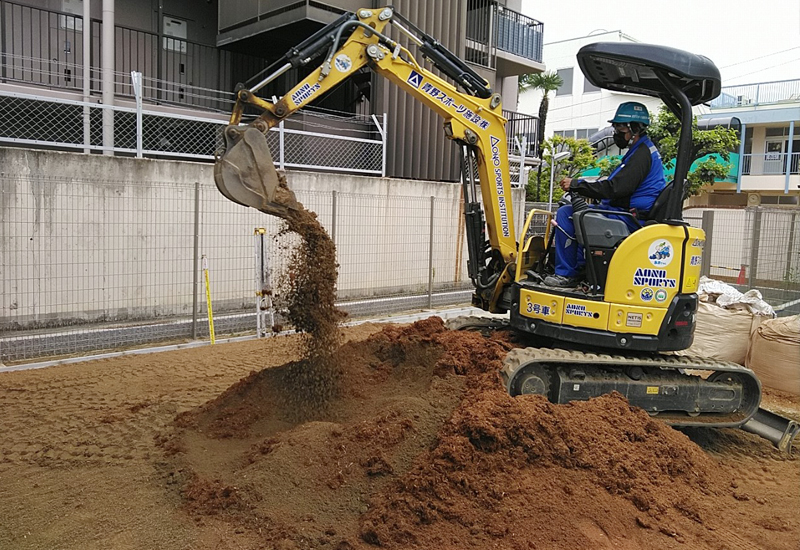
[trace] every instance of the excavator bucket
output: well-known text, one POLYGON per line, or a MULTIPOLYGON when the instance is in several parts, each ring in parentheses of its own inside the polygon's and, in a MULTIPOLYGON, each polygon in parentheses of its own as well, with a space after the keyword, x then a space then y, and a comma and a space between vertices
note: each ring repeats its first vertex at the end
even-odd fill
POLYGON ((263 212, 283 218, 287 218, 292 210, 298 210, 303 207, 297 202, 294 194, 286 185, 285 181, 280 178, 275 168, 265 135, 255 127, 240 127, 231 124, 224 131, 225 148, 223 154, 217 157, 214 172, 215 182, 221 193, 231 201, 257 209, 263 212))

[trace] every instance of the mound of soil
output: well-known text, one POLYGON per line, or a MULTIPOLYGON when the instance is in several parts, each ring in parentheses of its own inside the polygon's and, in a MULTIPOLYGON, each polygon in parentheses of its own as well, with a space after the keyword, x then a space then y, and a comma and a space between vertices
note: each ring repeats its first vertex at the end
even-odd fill
POLYGON ((217 514, 258 533, 267 548, 588 548, 609 544, 631 548, 716 538, 715 510, 720 498, 735 498, 730 477, 717 468, 714 461, 684 435, 632 407, 619 394, 568 405, 554 405, 537 396, 509 397, 498 378, 503 356, 515 345, 504 332, 486 338, 477 333, 448 331, 436 317, 405 327, 390 326, 365 341, 341 346, 333 355, 340 366, 340 390, 326 408, 300 419, 284 396, 294 383, 295 363, 252 374, 209 403, 180 417, 180 429, 171 447, 187 481, 184 492, 188 507, 198 514, 217 514))

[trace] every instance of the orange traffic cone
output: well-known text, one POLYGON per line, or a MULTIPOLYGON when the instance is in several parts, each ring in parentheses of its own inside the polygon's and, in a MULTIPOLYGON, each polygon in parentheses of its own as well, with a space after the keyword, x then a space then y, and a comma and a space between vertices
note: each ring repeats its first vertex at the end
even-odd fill
POLYGON ((741 285, 745 284, 745 280, 746 274, 745 264, 742 264, 737 278, 737 284, 741 285))

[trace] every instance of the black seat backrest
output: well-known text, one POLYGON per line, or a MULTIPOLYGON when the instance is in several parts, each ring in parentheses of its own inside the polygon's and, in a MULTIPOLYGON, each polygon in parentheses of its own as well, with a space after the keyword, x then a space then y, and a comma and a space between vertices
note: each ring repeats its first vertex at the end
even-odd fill
POLYGON ((620 219, 610 218, 598 211, 589 209, 573 213, 573 220, 576 239, 579 244, 583 245, 587 268, 586 275, 592 294, 602 294, 607 280, 609 264, 618 244, 624 240, 630 233, 630 229, 626 223, 620 219))
POLYGON ((630 234, 630 230, 625 222, 615 219, 609 218, 598 212, 590 210, 584 210, 573 215, 576 238, 579 244, 593 248, 613 248, 626 237, 630 234))
POLYGON ((647 215, 646 220, 648 221, 661 222, 665 220, 667 216, 670 196, 674 183, 675 182, 669 182, 659 194, 647 215))

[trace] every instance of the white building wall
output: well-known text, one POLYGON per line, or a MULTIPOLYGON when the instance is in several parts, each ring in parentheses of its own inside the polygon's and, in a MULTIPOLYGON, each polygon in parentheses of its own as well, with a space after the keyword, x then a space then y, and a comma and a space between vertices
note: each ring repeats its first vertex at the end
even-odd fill
MULTIPOLYGON (((543 60, 549 72, 573 68, 573 81, 570 95, 562 95, 550 94, 550 101, 546 124, 546 137, 552 136, 554 132, 582 129, 593 129, 598 130, 608 126, 608 120, 612 118, 619 104, 628 101, 637 101, 646 105, 653 116, 663 104, 659 99, 605 90, 584 92, 585 79, 578 65, 576 55, 582 46, 597 42, 638 42, 620 31, 614 31, 546 44, 543 50, 543 60)), ((539 90, 528 90, 520 94, 518 109, 523 113, 537 114, 542 96, 539 90)))

